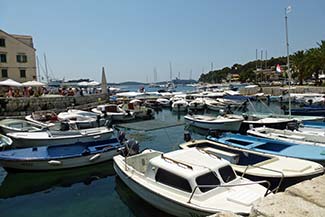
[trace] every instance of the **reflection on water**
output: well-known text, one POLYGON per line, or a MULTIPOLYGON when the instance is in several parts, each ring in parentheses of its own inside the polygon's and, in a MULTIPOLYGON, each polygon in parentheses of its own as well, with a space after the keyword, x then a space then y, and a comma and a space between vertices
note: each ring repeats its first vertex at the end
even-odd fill
POLYGON ((151 216, 160 217, 170 217, 172 216, 168 214, 157 209, 145 201, 137 195, 129 188, 128 188, 122 180, 118 177, 116 177, 115 182, 115 189, 123 203, 125 203, 134 215, 140 217, 153 217, 151 216))
POLYGON ((59 171, 41 172, 10 173, 8 173, 2 182, 0 188, 0 198, 3 199, 24 195, 31 194, 36 192, 45 191, 50 191, 55 186, 65 187, 69 187, 77 183, 83 183, 86 185, 90 185, 93 181, 110 176, 116 175, 112 165, 112 161, 108 161, 100 164, 80 168, 63 170, 59 171))

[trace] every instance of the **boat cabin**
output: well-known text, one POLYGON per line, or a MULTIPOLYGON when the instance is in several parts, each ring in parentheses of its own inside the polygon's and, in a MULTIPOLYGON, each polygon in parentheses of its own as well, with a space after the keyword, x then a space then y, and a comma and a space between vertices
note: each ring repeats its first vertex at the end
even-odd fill
POLYGON ((127 159, 127 164, 145 176, 149 179, 153 180, 157 183, 161 184, 160 187, 171 190, 181 191, 184 193, 192 193, 193 191, 197 194, 201 194, 209 191, 213 189, 222 189, 218 185, 226 184, 238 178, 227 160, 222 159, 216 156, 195 148, 191 148, 189 149, 179 150, 164 154, 160 152, 152 151, 133 156, 127 159))

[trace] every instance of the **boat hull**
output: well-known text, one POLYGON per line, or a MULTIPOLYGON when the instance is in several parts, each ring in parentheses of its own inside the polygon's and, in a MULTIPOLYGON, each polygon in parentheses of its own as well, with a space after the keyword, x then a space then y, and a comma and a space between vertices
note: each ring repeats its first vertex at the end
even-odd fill
POLYGON ((264 126, 270 128, 280 129, 282 130, 287 128, 288 123, 293 123, 297 121, 293 120, 291 121, 276 122, 268 123, 256 123, 249 121, 243 121, 243 122, 239 130, 240 133, 245 134, 247 133, 247 130, 249 130, 251 126, 255 128, 259 127, 263 127, 264 126))
POLYGON ((212 123, 208 123, 204 121, 195 120, 184 117, 186 123, 192 126, 193 126, 204 129, 212 130, 225 131, 238 132, 241 126, 242 122, 242 120, 235 121, 229 122, 223 122, 215 123, 217 122, 212 123))
POLYGON ((22 148, 40 146, 56 145, 60 145, 65 144, 65 145, 80 142, 84 143, 96 141, 101 141, 110 139, 113 135, 113 131, 108 131, 104 133, 97 133, 81 134, 77 136, 63 137, 65 136, 59 137, 53 137, 49 134, 48 138, 33 138, 28 136, 24 137, 14 137, 9 135, 13 142, 13 147, 18 148, 22 148))
POLYGON ((80 167, 93 165, 99 163, 110 160, 119 153, 118 149, 113 150, 96 154, 93 154, 85 156, 75 157, 62 159, 32 160, 25 161, 21 160, 4 160, 0 159, 0 163, 3 168, 8 171, 45 171, 60 170, 64 169, 80 167))
POLYGON ((193 216, 205 216, 213 214, 214 213, 205 212, 202 210, 195 210, 185 206, 175 201, 162 196, 141 185, 137 182, 131 177, 129 176, 120 168, 123 165, 117 165, 116 161, 114 159, 114 163, 113 166, 119 178, 136 194, 144 200, 153 206, 169 214, 176 216, 192 217, 193 216))

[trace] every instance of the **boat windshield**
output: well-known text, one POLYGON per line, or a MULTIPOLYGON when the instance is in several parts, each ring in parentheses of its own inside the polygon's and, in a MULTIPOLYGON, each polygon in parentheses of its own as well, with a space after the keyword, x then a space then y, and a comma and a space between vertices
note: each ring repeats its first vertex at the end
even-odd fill
POLYGON ((228 165, 219 169, 219 172, 224 182, 227 183, 235 179, 236 179, 236 175, 233 170, 231 166, 228 165))
POLYGON ((201 192, 203 192, 203 193, 213 189, 216 188, 216 185, 220 185, 220 181, 217 176, 214 172, 211 172, 207 173, 197 177, 196 180, 197 185, 198 185, 201 192), (211 187, 207 187, 207 185, 211 185, 211 187))

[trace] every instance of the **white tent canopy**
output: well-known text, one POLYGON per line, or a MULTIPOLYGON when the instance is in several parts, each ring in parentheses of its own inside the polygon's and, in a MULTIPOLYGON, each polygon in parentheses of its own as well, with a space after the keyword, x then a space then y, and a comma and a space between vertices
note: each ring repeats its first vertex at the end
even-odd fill
POLYGON ((0 81, 0 86, 5 86, 14 87, 18 87, 22 86, 22 84, 18 82, 11 79, 6 79, 8 80, 0 81))
POLYGON ((22 83, 22 86, 32 86, 37 87, 46 86, 46 84, 44 84, 44 83, 33 80, 34 81, 29 81, 22 83))

